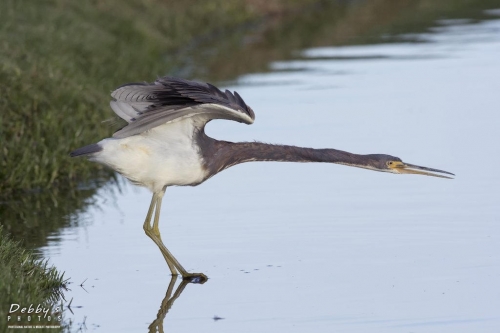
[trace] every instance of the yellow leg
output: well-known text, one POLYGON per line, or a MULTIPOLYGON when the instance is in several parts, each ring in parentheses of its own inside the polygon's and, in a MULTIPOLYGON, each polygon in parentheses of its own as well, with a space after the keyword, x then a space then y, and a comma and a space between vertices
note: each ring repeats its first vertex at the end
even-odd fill
POLYGON ((169 258, 162 250, 161 247, 164 244, 161 242, 161 238, 159 238, 159 232, 158 235, 154 232, 154 225, 152 229, 150 222, 156 207, 155 218, 158 213, 157 202, 158 204, 158 197, 159 193, 154 193, 143 227, 144 230, 147 236, 151 238, 157 245, 160 249, 170 269, 173 276, 177 276, 178 274, 176 270, 174 265, 169 258))
POLYGON ((173 276, 178 275, 177 270, 183 277, 183 279, 199 283, 204 283, 209 279, 202 273, 188 273, 162 242, 159 227, 159 219, 162 201, 166 187, 161 192, 154 193, 144 226, 145 233, 152 239, 159 248, 167 263, 171 271, 173 276), (150 221, 154 210, 155 214, 153 224, 151 227, 150 221))

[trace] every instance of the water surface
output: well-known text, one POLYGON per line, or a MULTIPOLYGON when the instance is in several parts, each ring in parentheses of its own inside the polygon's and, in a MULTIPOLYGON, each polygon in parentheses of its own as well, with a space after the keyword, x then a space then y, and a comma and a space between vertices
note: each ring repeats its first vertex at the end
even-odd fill
MULTIPOLYGON (((206 133, 216 138, 233 141, 259 141, 319 148, 331 147, 358 153, 386 153, 400 157, 407 162, 456 172, 454 180, 409 175, 401 176, 329 164, 249 163, 231 168, 195 188, 169 187, 164 199, 160 226, 165 243, 188 270, 207 274, 210 279, 205 285, 187 285, 163 319, 165 310, 159 312, 165 331, 277 332, 497 332, 500 328, 500 266, 499 155, 500 20, 483 21, 455 20, 438 21, 427 33, 402 35, 399 43, 312 48, 298 52, 294 60, 271 63, 269 73, 243 75, 226 86, 239 92, 256 113, 256 123, 250 126, 224 121, 211 122, 206 133)), ((116 186, 101 188, 94 198, 96 203, 72 217, 81 222, 52 235, 42 252, 74 281, 66 297, 73 300, 74 321, 85 321, 88 329, 105 332, 143 332, 156 319, 171 280, 168 268, 154 243, 143 233, 142 224, 152 195, 148 191, 123 182, 119 190, 116 186)))

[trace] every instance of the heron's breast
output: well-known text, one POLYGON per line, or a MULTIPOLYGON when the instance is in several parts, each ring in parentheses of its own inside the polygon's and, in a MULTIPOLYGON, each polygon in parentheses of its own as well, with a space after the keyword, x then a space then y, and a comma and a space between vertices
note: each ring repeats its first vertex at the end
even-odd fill
POLYGON ((184 140, 164 141, 151 140, 138 136, 121 139, 107 139, 100 142, 103 147, 103 151, 99 155, 95 157, 95 160, 110 167, 135 183, 149 188, 153 191, 157 191, 164 186, 179 185, 193 185, 202 182, 206 177, 206 172, 203 166, 201 157, 190 142, 182 142, 184 140))

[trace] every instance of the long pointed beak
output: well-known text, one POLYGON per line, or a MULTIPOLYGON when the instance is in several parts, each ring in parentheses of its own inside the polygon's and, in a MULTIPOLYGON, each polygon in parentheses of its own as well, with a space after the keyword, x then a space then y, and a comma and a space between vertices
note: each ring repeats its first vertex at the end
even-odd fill
POLYGON ((446 174, 450 175, 455 176, 454 174, 446 171, 425 167, 402 162, 396 164, 393 168, 396 172, 403 174, 418 174, 442 178, 453 179, 452 177, 447 176, 439 174, 438 173, 446 174))

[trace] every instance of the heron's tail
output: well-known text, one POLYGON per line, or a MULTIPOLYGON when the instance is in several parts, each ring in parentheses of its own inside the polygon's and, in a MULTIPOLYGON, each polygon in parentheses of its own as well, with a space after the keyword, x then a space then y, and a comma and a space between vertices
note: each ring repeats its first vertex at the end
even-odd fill
POLYGON ((71 157, 75 157, 88 155, 96 153, 101 151, 104 149, 98 144, 92 144, 77 149, 71 152, 70 155, 71 157))

